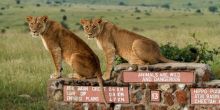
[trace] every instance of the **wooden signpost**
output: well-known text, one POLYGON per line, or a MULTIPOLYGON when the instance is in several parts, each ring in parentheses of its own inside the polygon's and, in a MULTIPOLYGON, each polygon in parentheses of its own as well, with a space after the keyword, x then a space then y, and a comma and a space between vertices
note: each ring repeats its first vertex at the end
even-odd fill
MULTIPOLYGON (((103 97, 102 99, 100 87, 88 86, 64 86, 63 92, 64 96, 64 101, 67 102, 102 102, 100 103, 104 102, 103 97)), ((111 102, 118 103, 129 103, 129 100, 128 87, 104 87, 105 95, 108 103, 113 103, 111 102)))
POLYGON ((191 104, 197 104, 201 105, 202 104, 206 105, 210 104, 213 105, 220 104, 220 88, 192 88, 190 89, 191 97, 191 104))
POLYGON ((194 73, 193 71, 177 72, 169 72, 171 71, 163 72, 165 71, 161 72, 153 72, 149 71, 139 72, 134 72, 124 71, 123 74, 123 81, 126 82, 148 82, 165 83, 193 83, 195 78, 194 77, 194 73))

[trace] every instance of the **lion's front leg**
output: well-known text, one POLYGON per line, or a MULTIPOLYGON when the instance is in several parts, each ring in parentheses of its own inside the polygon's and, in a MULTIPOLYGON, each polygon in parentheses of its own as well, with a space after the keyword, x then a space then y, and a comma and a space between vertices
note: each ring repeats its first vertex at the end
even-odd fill
POLYGON ((113 47, 106 49, 105 53, 106 63, 106 71, 103 76, 103 79, 106 80, 110 79, 111 73, 112 70, 115 57, 116 51, 114 47, 113 47))
POLYGON ((50 78, 55 79, 60 78, 61 77, 62 65, 62 61, 61 48, 59 47, 55 48, 50 50, 53 60, 55 67, 55 73, 53 73, 50 77, 50 78))

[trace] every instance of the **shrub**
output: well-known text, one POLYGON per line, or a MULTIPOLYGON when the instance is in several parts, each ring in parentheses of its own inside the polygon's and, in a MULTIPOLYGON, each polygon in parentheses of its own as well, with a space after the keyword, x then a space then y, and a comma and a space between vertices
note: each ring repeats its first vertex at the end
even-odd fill
POLYGON ((67 20, 67 16, 65 15, 63 15, 62 19, 64 20, 62 21, 66 21, 67 20))
POLYGON ((20 0, 16 0, 16 4, 20 4, 20 0))
POLYGON ((63 9, 60 9, 60 12, 65 12, 67 10, 63 9))
POLYGON ((170 7, 170 5, 168 4, 164 4, 160 6, 163 8, 169 9, 170 7))
POLYGON ((173 44, 169 42, 167 44, 161 45, 160 50, 161 48, 161 52, 166 58, 171 59, 177 61, 187 62, 191 62, 195 60, 197 56, 197 50, 195 47, 194 49, 192 45, 187 45, 187 46, 183 48, 179 48, 176 44, 173 44))
POLYGON ((196 13, 202 13, 200 9, 198 9, 197 8, 196 13))
POLYGON ((207 9, 211 12, 214 13, 218 11, 218 10, 217 6, 211 6, 207 9))
POLYGON ((141 17, 136 17, 137 20, 141 19, 141 17))
POLYGON ((214 56, 218 55, 220 52, 220 47, 218 48, 209 49, 208 43, 207 42, 203 42, 199 40, 195 37, 195 32, 194 34, 193 32, 192 37, 195 41, 195 43, 194 44, 190 44, 182 48, 180 48, 175 44, 168 43, 160 47, 162 53, 166 58, 178 61, 188 62, 192 62, 193 61, 197 58, 199 58, 199 62, 204 63, 208 63, 210 61, 214 61, 214 56))
POLYGON ((150 16, 151 15, 150 12, 146 11, 145 10, 145 15, 150 16))
POLYGON ((121 2, 118 3, 118 5, 122 6, 126 6, 126 4, 125 3, 121 1, 121 2))
POLYGON ((1 29, 1 32, 3 35, 6 31, 6 29, 1 29))
POLYGON ((118 65, 122 63, 127 63, 127 61, 121 57, 120 56, 116 56, 115 59, 115 65, 118 65))
POLYGON ((1 10, 5 10, 5 7, 1 7, 1 10))
POLYGON ((192 6, 192 2, 191 4, 190 2, 186 5, 191 6, 192 6))
POLYGON ((140 10, 136 7, 135 6, 135 11, 133 12, 137 13, 140 13, 142 11, 140 10))
POLYGON ((82 25, 78 22, 74 24, 77 26, 79 26, 82 25))
POLYGON ((36 4, 37 8, 38 7, 42 6, 40 4, 36 4))
POLYGON ((137 27, 133 27, 132 30, 133 31, 145 31, 142 29, 137 27))
POLYGON ((55 4, 63 4, 59 1, 54 1, 55 4))

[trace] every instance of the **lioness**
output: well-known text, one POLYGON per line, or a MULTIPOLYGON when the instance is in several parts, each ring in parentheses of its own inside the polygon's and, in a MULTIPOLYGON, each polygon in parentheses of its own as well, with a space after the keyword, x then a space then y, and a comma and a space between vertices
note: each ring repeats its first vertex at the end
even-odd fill
POLYGON ((88 45, 82 40, 73 33, 68 30, 64 28, 60 24, 55 21, 50 20, 49 21, 47 16, 39 16, 37 17, 29 16, 26 18, 29 25, 29 28, 32 35, 41 37, 42 40, 45 47, 51 54, 56 68, 55 73, 51 75, 51 78, 57 78, 61 77, 61 72, 62 66, 61 64, 63 59, 69 64, 76 73, 73 77, 78 79, 85 78, 92 78, 96 76, 98 80, 100 88, 101 88, 101 93, 104 100, 104 103, 107 105, 106 99, 104 94, 103 83, 102 75, 99 60, 98 58, 88 45))
POLYGON ((84 29, 84 31, 88 36, 88 38, 96 38, 97 43, 100 48, 103 49, 105 56, 106 60, 106 67, 107 65, 106 71, 103 77, 103 79, 110 79, 110 74, 112 69, 114 58, 116 54, 120 56, 129 62, 129 64, 141 64, 139 65, 146 64, 155 64, 161 62, 165 62, 163 63, 170 62, 176 62, 166 58, 160 53, 160 49, 157 43, 154 41, 148 38, 118 27, 110 22, 104 21, 103 22, 101 18, 97 19, 95 19, 95 18, 91 20, 87 19, 81 19, 80 22, 84 29))

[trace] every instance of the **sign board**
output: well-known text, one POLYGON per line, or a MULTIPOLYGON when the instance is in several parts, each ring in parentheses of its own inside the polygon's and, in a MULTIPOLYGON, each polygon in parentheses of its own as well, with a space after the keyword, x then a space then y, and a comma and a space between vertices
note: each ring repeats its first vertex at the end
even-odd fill
POLYGON ((213 105, 213 104, 217 105, 215 104, 220 104, 220 88, 192 88, 190 89, 191 95, 191 104, 209 104, 213 105))
MULTIPOLYGON (((64 101, 69 102, 97 102, 101 103, 104 102, 103 97, 102 98, 100 87, 88 86, 64 86, 63 92, 64 96, 64 101)), ((129 100, 128 87, 104 87, 104 91, 107 102, 108 103, 113 103, 111 102, 118 103, 129 103, 129 100)))
POLYGON ((150 98, 152 102, 160 102, 160 91, 156 90, 153 90, 149 93, 151 93, 151 98, 150 98))
POLYGON ((165 71, 164 73, 164 71, 158 72, 144 71, 138 72, 134 72, 124 71, 123 74, 123 81, 126 82, 156 82, 161 83, 159 82, 164 83, 193 83, 195 78, 194 77, 194 72, 192 71, 176 72, 165 71))

